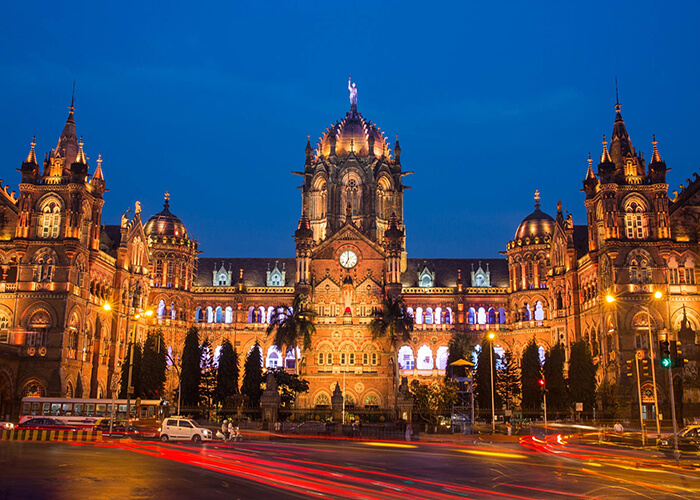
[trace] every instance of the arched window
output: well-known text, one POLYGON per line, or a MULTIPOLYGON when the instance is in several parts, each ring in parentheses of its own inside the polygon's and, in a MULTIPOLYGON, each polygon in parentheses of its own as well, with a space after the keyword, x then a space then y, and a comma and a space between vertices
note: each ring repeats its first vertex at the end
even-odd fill
POLYGON ((233 311, 231 306, 227 306, 225 310, 224 321, 226 323, 232 323, 233 319, 233 311))
POLYGON ((204 321, 203 320, 202 310, 201 306, 198 306, 195 311, 195 321, 196 323, 200 323, 204 321))
POLYGON ((398 355, 399 365, 400 369, 414 369, 415 365, 413 351, 410 346, 403 345, 399 350, 398 355))
POLYGON ((496 313, 493 307, 492 307, 488 309, 488 324, 495 324, 496 322, 496 313))
POLYGON ((441 307, 437 307, 435 310, 434 316, 434 320, 435 324, 440 324, 444 322, 442 317, 443 311, 441 307))
POLYGON ((162 320, 165 316, 166 309, 164 300, 162 298, 159 302, 157 309, 157 318, 162 320))
POLYGON ((207 306, 206 311, 206 319, 207 323, 213 323, 214 321, 214 314, 213 309, 211 306, 207 306))
POLYGON ((444 312, 444 323, 447 324, 453 324, 453 313, 451 308, 447 307, 444 312))
POLYGON ((412 307, 407 307, 406 311, 408 315, 412 318, 414 318, 414 312, 412 307))
POLYGON ((470 307, 468 310, 468 324, 476 324, 476 312, 474 308, 470 307))
POLYGON ((215 312, 215 323, 222 323, 223 321, 223 311, 221 307, 219 306, 217 306, 215 312))
POLYGON ((498 314, 499 324, 505 324, 506 322, 506 313, 504 308, 499 308, 498 310, 498 314))
POLYGON ((629 239, 643 239, 645 235, 644 233, 643 214, 644 211, 642 206, 634 200, 625 207, 625 225, 626 237, 629 239))
POLYGON ((436 358, 437 364, 437 370, 446 370, 447 362, 449 354, 449 350, 447 346, 439 346, 437 352, 436 358))
POLYGON ((424 320, 425 324, 433 324, 433 311, 431 307, 427 307, 425 313, 424 320))
POLYGON ((535 321, 543 321, 545 318, 545 314, 541 301, 537 301, 535 306, 534 317, 535 321))
POLYGON ((22 397, 45 397, 45 390, 43 386, 40 382, 36 381, 29 381, 24 387, 22 391, 22 397))
POLYGON ((484 308, 482 307, 481 306, 478 310, 477 317, 477 323, 481 325, 486 324, 486 320, 487 320, 486 316, 486 312, 484 308))
POLYGON ((44 204, 41 211, 41 219, 40 223, 39 236, 44 239, 56 239, 59 235, 61 220, 61 206, 58 201, 52 199, 44 204))
POLYGON ((55 263, 55 258, 51 251, 45 251, 34 258, 34 262, 35 266, 34 275, 36 282, 52 282, 53 280, 55 263))
POLYGON ((265 367, 270 368, 282 367, 282 353, 278 350, 276 346, 272 345, 268 350, 265 367))
POLYGON ((170 319, 172 320, 176 320, 177 318, 177 311, 174 302, 171 302, 170 309, 170 319))
POLYGON ((325 408, 330 407, 331 404, 330 399, 328 395, 324 393, 320 393, 316 398, 315 405, 318 408, 325 408))
POLYGON ((630 283, 635 284, 645 284, 651 282, 651 274, 649 266, 649 261, 643 256, 636 256, 630 260, 630 283))
POLYGON ((256 322, 263 323, 267 323, 266 310, 263 306, 260 306, 258 310, 258 321, 256 322))
POLYGON ((543 346, 539 346, 538 349, 538 354, 541 367, 542 366, 544 365, 546 357, 546 352, 543 346))
POLYGON ((424 345, 419 348, 418 353, 418 364, 417 368, 420 370, 428 370, 433 368, 433 361, 432 352, 429 346, 424 345))
POLYGON ((250 306, 248 311, 247 320, 248 323, 254 323, 255 321, 255 308, 252 306, 250 306))
POLYGON ((423 309, 419 306, 416 310, 415 315, 416 313, 415 319, 415 323, 418 324, 423 324, 424 320, 423 315, 423 309))

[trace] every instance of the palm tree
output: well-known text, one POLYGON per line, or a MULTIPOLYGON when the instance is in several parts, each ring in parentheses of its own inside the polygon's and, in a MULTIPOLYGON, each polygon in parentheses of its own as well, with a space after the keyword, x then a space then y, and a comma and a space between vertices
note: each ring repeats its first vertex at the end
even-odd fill
POLYGON ((372 319, 369 325, 370 330, 374 339, 381 338, 388 338, 392 347, 395 351, 396 363, 396 390, 398 391, 400 376, 398 358, 398 348, 400 343, 410 341, 414 325, 413 317, 408 313, 407 308, 401 296, 385 297, 381 309, 375 310, 372 314, 372 319))
POLYGON ((299 365, 297 357, 297 348, 300 342, 303 350, 310 349, 312 344, 311 337, 316 331, 313 321, 317 314, 311 310, 306 308, 303 300, 300 294, 296 294, 290 309, 287 305, 282 305, 275 308, 266 331, 268 335, 274 334, 274 344, 283 354, 284 359, 286 359, 286 353, 289 349, 293 349, 295 358, 295 364, 296 374, 299 375, 299 365))

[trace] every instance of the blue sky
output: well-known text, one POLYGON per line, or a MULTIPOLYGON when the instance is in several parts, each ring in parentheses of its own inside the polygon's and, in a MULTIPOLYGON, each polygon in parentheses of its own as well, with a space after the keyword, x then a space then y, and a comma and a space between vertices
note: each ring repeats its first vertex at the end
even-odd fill
POLYGON ((658 137, 660 153, 670 168, 671 191, 697 168, 695 139, 700 131, 700 69, 697 61, 699 4, 695 2, 381 2, 70 2, 4 2, 0 8, 0 178, 17 190, 19 167, 35 134, 40 155, 54 147, 67 115, 72 83, 76 79, 76 122, 92 165, 101 152, 108 190, 102 221, 118 225, 121 213, 140 199, 146 217, 161 210, 164 191, 171 191, 171 208, 199 241, 205 257, 294 256, 293 234, 300 212, 299 178, 289 174, 303 167, 306 134, 316 137, 349 109, 347 75, 358 83, 358 109, 392 138, 400 133, 403 169, 416 171, 406 179, 405 216, 409 257, 496 257, 532 209, 535 188, 542 193, 542 208, 553 216, 558 199, 580 225, 586 222, 581 188, 589 154, 600 156, 602 135, 612 132, 617 75, 623 115, 635 147, 650 156, 652 133, 658 137))

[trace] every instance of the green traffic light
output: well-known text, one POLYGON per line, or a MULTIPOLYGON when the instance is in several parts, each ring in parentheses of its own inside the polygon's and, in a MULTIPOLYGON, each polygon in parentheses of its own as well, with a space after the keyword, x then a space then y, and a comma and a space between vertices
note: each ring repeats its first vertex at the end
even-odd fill
POLYGON ((661 360, 661 364, 663 368, 670 368, 672 364, 672 362, 670 358, 662 358, 661 360))

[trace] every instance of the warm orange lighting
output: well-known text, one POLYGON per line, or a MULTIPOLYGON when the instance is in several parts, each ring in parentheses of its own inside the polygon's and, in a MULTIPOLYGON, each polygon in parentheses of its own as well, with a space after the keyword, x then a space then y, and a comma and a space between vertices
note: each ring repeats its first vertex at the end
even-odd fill
POLYGON ((363 444, 367 446, 384 447, 401 448, 417 448, 417 446, 413 445, 403 444, 388 442, 365 442, 361 444, 363 444))
POLYGON ((615 297, 609 294, 606 296, 606 300, 608 303, 612 303, 616 301, 615 297))
POLYGON ((657 290, 658 291, 654 292, 654 298, 658 299, 662 298, 663 295, 662 292, 657 290))
POLYGON ((103 306, 103 309, 106 311, 110 311, 111 309, 111 305, 109 303, 105 303, 103 306))
POLYGON ((460 452, 470 454, 484 456, 489 456, 501 458, 528 458, 524 455, 511 453, 491 452, 489 451, 473 450, 459 449, 460 452))
POLYGON ((493 340, 495 338, 495 334, 492 332, 491 331, 488 335, 489 340, 493 340))
POLYGON ((153 311, 151 310, 146 310, 144 314, 149 317, 153 315, 153 311))

